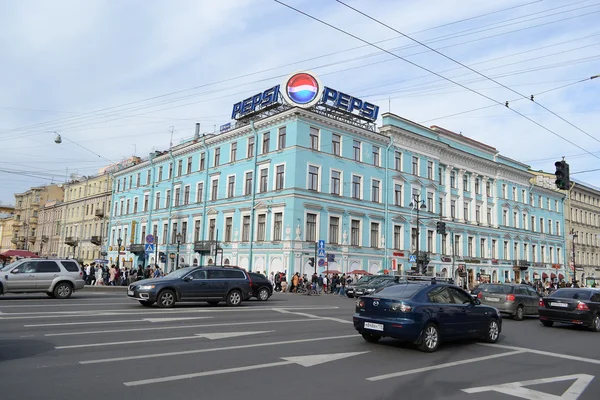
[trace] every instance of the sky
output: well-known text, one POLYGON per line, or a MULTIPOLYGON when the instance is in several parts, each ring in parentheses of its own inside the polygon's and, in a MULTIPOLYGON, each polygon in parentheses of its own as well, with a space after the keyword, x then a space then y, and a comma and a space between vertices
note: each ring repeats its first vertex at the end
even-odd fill
POLYGON ((347 0, 347 4, 374 18, 376 22, 333 0, 280 0, 293 7, 357 37, 353 37, 271 0, 123 0, 118 2, 105 0, 24 0, 0 2, 0 202, 14 204, 13 194, 51 182, 62 183, 73 174, 94 175, 103 166, 136 155, 142 157, 193 136, 195 122, 201 123, 201 132, 212 132, 230 120, 232 104, 277 84, 294 71, 312 70, 324 84, 379 105, 382 113, 389 111, 427 126, 438 125, 495 147, 504 155, 530 165, 533 169, 554 172, 554 162, 564 156, 576 180, 600 186, 600 171, 576 173, 600 168, 600 79, 589 79, 600 72, 600 1, 516 0, 497 2, 474 0, 347 0), (407 38, 402 33, 485 75, 485 78, 407 38), (61 145, 54 142, 55 132, 63 138, 61 145), (444 80, 422 67, 453 81, 444 80))

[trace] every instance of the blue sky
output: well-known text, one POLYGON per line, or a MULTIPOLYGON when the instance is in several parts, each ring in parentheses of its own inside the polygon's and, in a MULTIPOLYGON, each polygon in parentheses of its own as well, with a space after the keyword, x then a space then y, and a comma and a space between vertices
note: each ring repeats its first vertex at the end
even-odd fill
MULTIPOLYGON (((444 118, 440 117, 491 105, 490 101, 269 0, 172 1, 26 0, 0 3, 0 147, 0 202, 13 203, 13 194, 43 183, 64 181, 66 173, 93 174, 104 165, 135 154, 144 157, 151 151, 169 147, 171 126, 175 143, 192 135, 197 121, 207 133, 229 120, 232 104, 279 82, 292 72, 308 69, 316 73, 324 84, 380 105, 381 109, 430 126, 435 124, 492 145, 503 154, 542 170, 553 171, 553 162, 565 155, 573 172, 595 169, 599 160, 501 106, 444 118), (54 130, 66 138, 61 145, 54 144, 54 130)), ((510 106, 587 150, 600 155, 600 79, 574 83, 600 73, 600 2, 529 0, 494 2, 455 0, 387 1, 347 1, 351 5, 527 96, 537 93, 536 100, 595 138, 591 138, 527 100, 511 102, 510 106)), ((332 0, 282 0, 291 5, 440 74, 457 81, 502 103, 519 96, 420 46, 332 0)), ((600 174, 593 172, 573 176, 600 187, 600 174)))

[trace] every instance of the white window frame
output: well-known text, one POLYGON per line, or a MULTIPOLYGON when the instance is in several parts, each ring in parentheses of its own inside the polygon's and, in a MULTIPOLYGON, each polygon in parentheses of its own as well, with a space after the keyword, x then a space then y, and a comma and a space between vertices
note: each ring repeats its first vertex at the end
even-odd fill
POLYGON ((286 163, 278 163, 280 164, 275 164, 273 167, 273 171, 272 189, 273 191, 277 190, 281 190, 285 189, 286 185, 285 186, 286 180, 286 163), (283 166, 283 185, 282 189, 277 189, 277 167, 280 167, 278 166, 283 166))
POLYGON ((309 175, 310 167, 317 167, 319 171, 318 170, 317 188, 316 192, 321 192, 322 182, 323 169, 321 165, 315 164, 308 164, 307 162, 306 175, 306 179, 305 186, 307 190, 313 191, 310 187, 309 183, 310 181, 309 175))

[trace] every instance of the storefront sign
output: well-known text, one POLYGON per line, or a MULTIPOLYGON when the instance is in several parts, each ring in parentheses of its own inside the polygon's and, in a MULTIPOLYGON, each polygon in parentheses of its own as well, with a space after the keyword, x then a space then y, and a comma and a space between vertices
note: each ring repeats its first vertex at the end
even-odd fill
POLYGON ((393 252, 393 254, 392 252, 393 256, 398 257, 404 257, 404 253, 402 252, 393 252))
POLYGON ((477 259, 464 259, 465 264, 466 263, 473 264, 480 264, 481 262, 481 260, 477 259))

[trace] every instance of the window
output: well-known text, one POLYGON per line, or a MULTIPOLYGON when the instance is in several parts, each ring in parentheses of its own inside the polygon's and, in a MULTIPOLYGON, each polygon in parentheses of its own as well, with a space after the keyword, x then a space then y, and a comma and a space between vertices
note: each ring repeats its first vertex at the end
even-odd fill
POLYGON ((316 241, 316 225, 317 215, 315 214, 309 213, 307 214, 306 215, 306 230, 305 234, 306 238, 306 241, 312 242, 316 241))
POLYGON ((352 197, 356 199, 360 199, 361 197, 361 177, 353 174, 352 179, 352 197))
POLYGON ((278 150, 281 150, 285 148, 286 146, 286 127, 280 127, 278 131, 278 150))
POLYGON ((184 189, 184 205, 188 205, 189 204, 190 196, 190 186, 186 186, 184 189))
POLYGON ((231 162, 235 162, 237 159, 237 142, 233 142, 232 144, 231 142, 230 160, 231 162))
POLYGON ((513 227, 517 228, 518 226, 518 214, 515 210, 515 212, 513 212, 513 227))
POLYGON ((427 166, 427 175, 429 180, 433 180, 434 178, 433 173, 434 165, 432 161, 428 161, 427 166))
POLYGON ((491 197, 492 196, 491 193, 491 186, 490 182, 486 182, 486 193, 487 197, 491 197))
POLYGON ((394 167, 396 171, 401 171, 402 169, 402 156, 401 152, 397 151, 395 153, 395 162, 394 167))
POLYGON ((258 217, 257 241, 265 241, 266 231, 266 214, 259 214, 258 217))
POLYGON ((358 220, 352 220, 351 223, 351 245, 354 246, 359 246, 360 244, 360 221, 358 220))
POLYGON ((158 180, 159 182, 162 181, 163 177, 163 166, 160 166, 158 172, 158 180))
POLYGON ((28 263, 30 265, 35 265, 35 271, 33 272, 42 273, 58 273, 62 271, 60 269, 56 262, 52 261, 38 261, 40 262, 28 263))
POLYGON ((372 150, 373 164, 375 166, 379 166, 380 164, 380 148, 376 146, 373 146, 372 150))
POLYGON ((480 238, 480 257, 485 258, 486 258, 486 239, 482 238, 481 240, 480 238))
POLYGON ((209 220, 209 230, 208 239, 211 241, 215 240, 216 222, 216 218, 215 220, 214 218, 209 220))
POLYGON ((143 212, 148 211, 149 195, 147 194, 145 194, 144 197, 143 212))
POLYGON ((178 160, 177 173, 177 175, 178 177, 182 175, 183 165, 183 160, 178 160))
POLYGON ((249 158, 254 156, 254 147, 255 143, 254 141, 254 137, 249 137, 248 140, 247 153, 247 157, 249 158))
POLYGON ((496 246, 497 242, 496 240, 492 240, 491 245, 491 258, 495 259, 497 257, 496 246))
POLYGON ((138 212, 138 199, 136 196, 134 199, 134 205, 133 212, 134 214, 138 212))
POLYGON ((372 180, 372 198, 371 200, 378 203, 380 199, 380 181, 378 180, 372 180))
POLYGON ((402 204, 402 185, 400 184, 395 184, 394 189, 394 205, 399 206, 403 205, 402 204))
POLYGON ((370 239, 370 246, 374 248, 380 247, 379 246, 379 223, 376 223, 372 222, 371 224, 370 239))
POLYGON ((138 173, 136 177, 136 187, 139 187, 141 183, 141 173, 138 173))
POLYGON ((548 234, 552 234, 552 220, 548 219, 550 220, 547 220, 548 229, 547 232, 548 234))
POLYGON ((413 156, 412 159, 412 174, 416 176, 420 175, 419 174, 419 170, 418 165, 419 160, 417 156, 413 156))
POLYGON ((531 222, 530 227, 531 231, 535 231, 535 216, 531 216, 531 222))
POLYGON ((440 286, 428 292, 428 298, 431 303, 442 304, 449 304, 453 303, 449 290, 446 286, 440 286))
POLYGON ((163 226, 162 242, 163 244, 167 244, 168 236, 168 225, 166 222, 163 226))
POLYGON ((456 175, 455 171, 451 171, 450 176, 450 184, 451 188, 456 188, 457 186, 456 179, 456 175))
POLYGON ((284 165, 280 165, 276 166, 276 176, 275 189, 278 190, 282 190, 284 187, 284 165))
POLYGON ((247 242, 249 241, 250 223, 250 216, 243 216, 242 236, 242 240, 243 242, 247 242))
POLYGON ((463 206, 463 213, 465 221, 466 221, 470 220, 469 205, 471 203, 465 202, 463 206))
POLYGON ((319 130, 316 128, 311 127, 310 130, 310 148, 313 150, 318 150, 319 148, 319 130))
POLYGON ((173 163, 171 163, 169 164, 168 179, 170 180, 173 176, 173 163))
POLYGON ((506 184, 502 184, 502 198, 506 199, 507 197, 507 188, 506 184))
POLYGON ((341 136, 337 134, 332 134, 332 154, 338 156, 342 155, 341 154, 341 136))
POLYGON ((340 193, 340 187, 341 173, 338 171, 332 170, 331 174, 331 194, 338 195, 339 197, 340 193))
POLYGON ((212 182, 211 195, 211 200, 213 201, 217 200, 218 196, 218 179, 214 179, 212 182))
POLYGON ((473 300, 468 294, 463 291, 453 287, 449 287, 448 289, 451 293, 453 299, 453 303, 456 304, 470 304, 474 301, 473 300))
POLYGON ((467 175, 463 175, 463 191, 467 192, 471 191, 469 189, 468 181, 468 179, 467 175))
POLYGON ((283 220, 281 212, 274 214, 274 226, 273 237, 273 241, 281 241, 282 237, 282 220, 283 220))
POLYGON ((451 208, 450 213, 451 218, 455 218, 456 216, 456 200, 451 200, 451 208))
POLYGON ((169 190, 166 191, 165 202, 165 208, 169 208, 171 205, 171 191, 169 190))
POLYGON ((502 221, 504 226, 508 226, 508 212, 507 210, 503 210, 502 213, 502 221))
POLYGON ((427 251, 431 253, 433 252, 433 231, 429 230, 427 232, 427 251))
POLYGON ((401 249, 401 233, 402 227, 397 225, 394 225, 394 227, 393 248, 398 250, 401 249))
POLYGON ((475 181, 475 193, 477 194, 481 194, 480 189, 481 189, 480 186, 480 182, 479 178, 476 178, 475 181))
POLYGON ((180 204, 180 188, 176 188, 175 191, 175 206, 179 206, 180 204))
POLYGON ((427 193, 427 211, 433 213, 434 211, 434 204, 433 193, 427 193))
POLYGON ((474 253, 473 242, 473 237, 468 237, 468 242, 467 240, 468 246, 468 255, 469 257, 473 257, 474 256, 473 251, 474 253))
POLYGON ((214 151, 214 167, 216 167, 220 165, 220 149, 218 146, 214 151))
POLYGON ((544 233, 544 219, 542 218, 540 218, 539 223, 540 233, 544 233))
POLYGON ((189 174, 192 172, 192 157, 188 157, 187 160, 186 173, 189 174))
POLYGON ((151 170, 148 170, 147 172, 146 185, 149 185, 151 182, 151 170))
POLYGON ((527 218, 526 214, 523 214, 522 217, 522 224, 521 228, 523 229, 527 229, 526 224, 527 226, 527 218))
POLYGON ((244 194, 247 195, 251 195, 252 193, 252 178, 253 172, 246 172, 245 177, 245 185, 244 194))
POLYGON ((262 154, 266 154, 269 152, 270 144, 270 133, 264 133, 263 135, 262 150, 262 154))
POLYGON ((227 197, 229 198, 234 197, 235 189, 235 176, 230 176, 229 175, 228 180, 227 197))
POLYGON ((310 165, 312 166, 309 166, 308 186, 308 190, 318 191, 319 171, 319 167, 310 165))
POLYGON ((268 169, 265 168, 260 170, 260 184, 259 191, 260 193, 264 193, 268 191, 268 169))
POLYGON ((475 218, 477 223, 480 223, 481 221, 481 208, 478 204, 476 207, 476 214, 475 218))
POLYGON ((353 159, 356 161, 361 161, 361 142, 357 140, 353 140, 353 159))
POLYGON ((509 260, 508 245, 508 241, 504 241, 503 244, 503 252, 504 258, 505 260, 509 260))
POLYGON ((556 221, 556 226, 555 235, 559 235, 561 234, 560 231, 560 222, 558 221, 556 221))
POLYGON ((330 217, 329 220, 329 243, 336 244, 338 244, 339 230, 339 217, 330 217))
POLYGON ((199 171, 203 171, 205 168, 205 153, 201 153, 200 157, 199 170, 199 171))
MULTIPOLYGON (((187 222, 183 221, 185 222, 182 222, 181 233, 182 239, 182 243, 187 243, 187 222)), ((144 237, 144 235, 141 236, 144 237)))
POLYGON ((461 236, 459 235, 455 235, 454 238, 454 255, 461 255, 460 248, 461 240, 461 236))
POLYGON ((203 183, 199 183, 197 186, 197 197, 196 201, 197 203, 201 203, 203 200, 203 183))
MULTIPOLYGON (((155 205, 154 209, 156 210, 160 209, 160 192, 157 192, 155 196, 155 205)), ((116 204, 115 205, 116 207, 116 204)))

